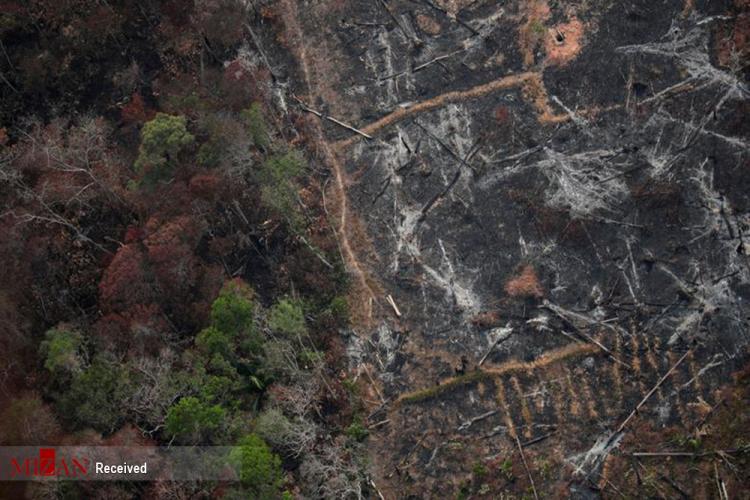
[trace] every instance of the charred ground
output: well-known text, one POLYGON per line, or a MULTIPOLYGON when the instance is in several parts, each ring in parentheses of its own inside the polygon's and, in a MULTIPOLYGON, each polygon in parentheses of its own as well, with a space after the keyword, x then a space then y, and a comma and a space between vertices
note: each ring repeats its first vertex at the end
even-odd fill
POLYGON ((726 408, 725 390, 742 400, 743 378, 731 379, 748 362, 748 169, 746 5, 742 2, 447 2, 332 2, 306 4, 278 3, 275 11, 300 72, 289 84, 307 106, 356 128, 358 132, 321 120, 325 140, 346 170, 346 192, 361 229, 348 233, 370 278, 381 286, 373 315, 352 331, 349 343, 352 369, 359 373, 374 402, 370 422, 378 426, 370 438, 376 484, 385 495, 496 497, 503 492, 520 496, 598 495, 717 496, 717 487, 743 492, 747 482, 742 435, 734 435, 727 462, 715 459, 714 445, 732 433, 716 419, 726 408), (692 456, 633 456, 633 452, 687 452, 692 456))

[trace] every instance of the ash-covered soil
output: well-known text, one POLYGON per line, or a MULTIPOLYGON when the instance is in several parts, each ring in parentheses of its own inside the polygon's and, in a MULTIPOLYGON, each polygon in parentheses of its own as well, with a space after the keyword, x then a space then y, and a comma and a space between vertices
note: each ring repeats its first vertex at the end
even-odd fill
POLYGON ((302 111, 292 94, 321 115, 305 114, 320 131, 321 166, 339 171, 348 202, 337 227, 352 248, 362 286, 350 305, 375 304, 348 337, 352 373, 371 384, 370 457, 373 484, 385 498, 603 497, 634 496, 716 498, 747 494, 746 437, 721 424, 728 401, 745 401, 747 378, 733 376, 747 364, 750 287, 750 197, 747 39, 749 31, 747 1, 544 1, 395 0, 299 1, 271 2, 257 22, 258 36, 277 77, 280 108, 302 111), (644 452, 687 455, 632 456, 644 452), (715 459, 721 445, 726 461, 715 459), (358 132, 324 118, 328 115, 358 132))

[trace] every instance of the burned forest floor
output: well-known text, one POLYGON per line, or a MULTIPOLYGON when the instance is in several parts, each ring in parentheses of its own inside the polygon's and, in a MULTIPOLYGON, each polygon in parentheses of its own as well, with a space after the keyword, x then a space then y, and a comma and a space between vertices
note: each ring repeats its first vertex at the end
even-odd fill
POLYGON ((748 70, 749 11, 746 1, 601 2, 424 0, 298 2, 283 0, 259 8, 256 46, 278 78, 277 106, 302 110, 317 136, 311 147, 332 176, 326 190, 341 252, 352 280, 349 302, 356 323, 345 333, 350 376, 367 403, 369 466, 374 488, 385 498, 741 498, 748 494, 748 331, 750 288, 750 144, 748 70))

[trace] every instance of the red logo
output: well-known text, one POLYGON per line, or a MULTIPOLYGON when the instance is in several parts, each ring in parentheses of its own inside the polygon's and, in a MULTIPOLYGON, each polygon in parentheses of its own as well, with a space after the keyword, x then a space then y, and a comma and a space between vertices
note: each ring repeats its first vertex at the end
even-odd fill
POLYGON ((40 448, 39 453, 39 459, 40 465, 41 475, 46 476, 54 476, 55 468, 55 463, 56 453, 55 449, 51 448, 40 448))
POLYGON ((89 459, 85 458, 75 457, 64 457, 57 459, 55 448, 40 448, 38 457, 15 458, 11 458, 10 462, 11 468, 11 478, 26 477, 35 477, 56 476, 73 477, 88 476, 89 459))

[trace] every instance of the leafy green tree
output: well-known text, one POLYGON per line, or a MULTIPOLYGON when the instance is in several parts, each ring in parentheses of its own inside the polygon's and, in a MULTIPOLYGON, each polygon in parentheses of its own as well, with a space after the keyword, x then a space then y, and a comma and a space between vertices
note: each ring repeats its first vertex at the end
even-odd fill
POLYGON ((191 396, 195 397, 200 401, 209 405, 220 405, 223 409, 231 410, 243 402, 239 396, 247 385, 234 366, 227 362, 222 356, 217 354, 212 359, 206 360, 204 356, 191 350, 185 353, 182 360, 185 366, 189 366, 190 370, 177 370, 170 375, 174 386, 182 388, 181 393, 191 391, 191 396))
POLYGON ((343 325, 349 322, 349 307, 346 298, 341 296, 335 296, 331 301, 329 305, 329 310, 334 319, 335 320, 343 325))
POLYGON ((303 221, 299 206, 297 192, 299 187, 295 179, 304 172, 305 164, 304 158, 300 152, 293 150, 282 154, 272 155, 263 164, 259 174, 261 186, 261 191, 263 204, 285 219, 293 231, 300 231, 303 221))
POLYGON ((186 120, 184 116, 175 116, 162 113, 157 113, 156 117, 144 125, 141 134, 141 143, 135 165, 136 171, 142 174, 150 183, 170 175, 173 165, 173 159, 180 151, 194 142, 194 136, 187 131, 186 120))
POLYGON ((268 325, 273 331, 286 336, 299 336, 307 332, 303 310, 299 302, 286 299, 282 299, 273 306, 270 311, 268 317, 268 325))
POLYGON ((241 114, 244 120, 254 144, 260 148, 267 150, 270 145, 269 135, 267 127, 260 104, 255 101, 248 109, 244 110, 241 114))
POLYGON ((91 427, 102 432, 113 432, 123 422, 126 415, 126 400, 132 393, 132 386, 128 372, 124 367, 102 357, 97 357, 86 370, 82 372, 73 379, 69 391, 61 395, 59 401, 61 409, 60 414, 67 416, 77 427, 91 427))
POLYGON ((256 327, 254 318, 255 314, 255 306, 252 289, 246 284, 240 280, 231 280, 225 284, 217 298, 212 305, 211 314, 212 326, 222 332, 226 333, 231 340, 237 342, 244 352, 250 354, 259 354, 262 346, 263 340, 260 333, 256 327))
POLYGON ((347 436, 352 439, 356 441, 363 441, 369 434, 368 429, 363 425, 362 420, 360 416, 355 416, 351 424, 347 427, 346 432, 347 436))
POLYGON ((225 422, 226 412, 220 405, 211 405, 204 402, 195 397, 189 396, 182 399, 168 410, 165 422, 165 428, 168 434, 185 443, 196 443, 207 440, 218 435, 225 422))
POLYGON ((282 482, 281 459, 273 453, 263 439, 255 434, 249 434, 241 439, 230 453, 230 461, 234 466, 240 479, 251 498, 266 499, 278 498, 281 494, 280 488, 282 482))
POLYGON ((199 389, 200 398, 205 401, 230 407, 236 407, 241 402, 233 395, 242 389, 242 385, 239 377, 235 371, 235 376, 219 375, 206 375, 204 379, 200 382, 199 389))
POLYGON ((220 141, 212 140, 208 140, 199 147, 196 158, 198 165, 199 165, 205 168, 209 168, 214 167, 220 163, 222 151, 220 141))
POLYGON ((196 346, 205 354, 210 357, 216 354, 223 356, 225 358, 230 358, 233 353, 233 348, 230 337, 223 331, 215 327, 211 326, 202 330, 197 336, 195 342, 196 346))
POLYGON ((304 171, 306 163, 304 158, 300 152, 296 150, 292 150, 285 153, 271 156, 263 163, 261 171, 261 180, 267 184, 284 184, 301 175, 304 171))
POLYGON ((238 376, 236 367, 225 358, 219 354, 215 354, 206 362, 206 368, 209 372, 234 378, 238 376))
POLYGON ((212 325, 217 329, 234 337, 240 332, 254 330, 254 310, 253 293, 250 287, 240 280, 231 280, 224 285, 217 298, 212 304, 211 313, 212 325))
POLYGON ((60 328, 55 328, 48 330, 45 334, 45 340, 40 343, 40 353, 44 358, 44 366, 49 372, 73 374, 79 373, 84 367, 85 363, 85 356, 83 348, 83 336, 77 331, 60 328))

